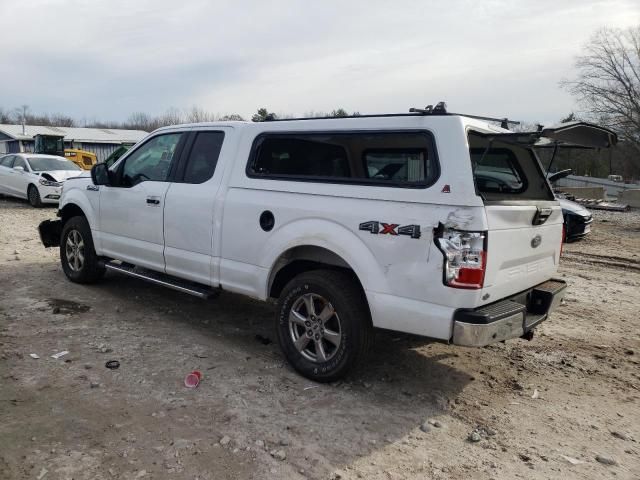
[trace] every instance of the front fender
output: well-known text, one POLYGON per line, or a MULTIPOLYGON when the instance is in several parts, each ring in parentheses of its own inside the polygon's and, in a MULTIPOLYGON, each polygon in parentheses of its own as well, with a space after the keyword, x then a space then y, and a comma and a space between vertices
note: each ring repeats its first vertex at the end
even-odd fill
POLYGON ((92 230, 98 230, 98 219, 99 199, 98 192, 95 192, 95 198, 89 199, 85 193, 77 187, 67 192, 65 191, 61 200, 59 209, 61 212, 67 207, 74 204, 82 210, 92 230))
POLYGON ((258 291, 262 293, 262 298, 268 297, 269 291, 269 281, 272 271, 281 255, 292 248, 303 246, 311 246, 320 247, 330 251, 342 258, 354 271, 365 290, 378 291, 388 291, 387 278, 381 266, 368 246, 352 231, 337 223, 327 220, 314 218, 294 221, 284 225, 274 232, 261 247, 259 256, 261 260, 262 274, 258 291), (312 234, 308 232, 323 232, 312 234))
POLYGON ((70 208, 76 208, 80 209, 86 218, 91 229, 95 248, 98 253, 101 249, 99 234, 99 223, 98 219, 99 209, 99 191, 95 190, 87 190, 86 187, 93 184, 88 183, 87 185, 75 186, 69 190, 65 189, 59 204, 59 215, 64 217, 64 210, 70 208))

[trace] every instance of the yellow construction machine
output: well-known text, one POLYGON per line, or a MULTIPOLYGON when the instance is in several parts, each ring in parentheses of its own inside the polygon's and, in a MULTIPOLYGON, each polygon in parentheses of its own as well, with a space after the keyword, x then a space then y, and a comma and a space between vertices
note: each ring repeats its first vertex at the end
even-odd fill
POLYGON ((90 170, 97 162, 97 157, 94 153, 83 150, 70 148, 64 148, 64 137, 57 135, 38 134, 34 136, 35 145, 34 148, 34 153, 48 154, 53 155, 62 156, 74 163, 84 170, 90 170))

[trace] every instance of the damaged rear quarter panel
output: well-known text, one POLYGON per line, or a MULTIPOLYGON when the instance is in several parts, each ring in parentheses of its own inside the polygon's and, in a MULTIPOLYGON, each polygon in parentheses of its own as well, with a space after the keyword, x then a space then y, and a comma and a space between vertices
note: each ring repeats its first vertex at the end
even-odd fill
MULTIPOLYGON (((451 117, 366 118, 362 123, 377 129, 424 128, 434 134, 441 174, 434 184, 425 188, 397 188, 325 182, 307 182, 247 177, 245 161, 234 165, 225 199, 221 244, 221 280, 223 288, 262 298, 267 295, 270 270, 284 251, 294 246, 319 245, 344 259, 358 276, 369 301, 374 325, 444 339, 450 338, 454 308, 477 305, 478 292, 453 290, 443 285, 443 256, 433 242, 434 229, 443 223, 456 228, 478 231, 487 229, 482 199, 476 195, 464 126, 459 118, 451 117), (275 216, 275 227, 269 231, 262 231, 258 221, 262 212, 268 209, 275 216), (420 226, 420 235, 415 235, 415 226, 420 226), (362 223, 372 225, 361 230, 362 223), (257 277, 264 285, 255 285, 257 277)), ((254 137, 263 129, 291 129, 293 124, 252 124, 254 137)), ((239 157, 249 158, 251 137, 238 152, 239 157)))
POLYGON ((473 227, 482 226, 484 229, 485 222, 481 222, 480 226, 476 220, 476 216, 479 212, 469 208, 457 208, 447 214, 446 220, 443 223, 446 228, 461 230, 467 230, 472 231, 477 229, 473 227))

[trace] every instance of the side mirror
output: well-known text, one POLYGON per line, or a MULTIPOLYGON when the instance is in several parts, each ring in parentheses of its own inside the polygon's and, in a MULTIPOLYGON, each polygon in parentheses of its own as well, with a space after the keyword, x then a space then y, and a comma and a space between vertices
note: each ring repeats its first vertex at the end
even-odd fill
POLYGON ((23 166, 16 166, 12 168, 14 169, 13 170, 20 172, 24 172, 25 170, 23 166))
POLYGON ((91 170, 91 174, 92 182, 96 185, 102 185, 109 186, 110 182, 108 166, 103 163, 98 163, 93 166, 91 170))

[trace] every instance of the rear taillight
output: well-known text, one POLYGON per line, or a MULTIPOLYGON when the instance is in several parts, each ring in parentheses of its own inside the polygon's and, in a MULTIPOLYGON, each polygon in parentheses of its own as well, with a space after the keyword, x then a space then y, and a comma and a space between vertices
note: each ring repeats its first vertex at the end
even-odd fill
POLYGON ((437 235, 435 239, 437 245, 444 255, 444 281, 446 285, 456 288, 479 289, 483 287, 487 259, 486 244, 486 232, 469 232, 443 228, 437 235))
POLYGON ((564 245, 566 237, 566 224, 563 223, 562 230, 562 235, 560 253, 560 257, 562 254, 564 245))

